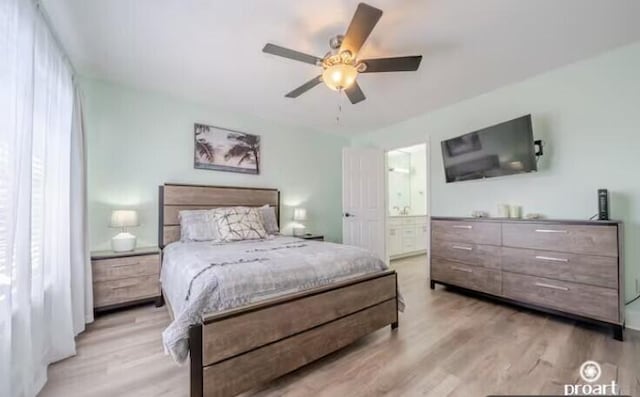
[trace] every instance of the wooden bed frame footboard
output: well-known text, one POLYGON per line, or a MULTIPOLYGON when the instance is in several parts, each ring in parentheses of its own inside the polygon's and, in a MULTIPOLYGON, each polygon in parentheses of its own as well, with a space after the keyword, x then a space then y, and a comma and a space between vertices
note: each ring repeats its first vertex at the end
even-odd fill
MULTIPOLYGON (((263 301, 236 309, 203 315, 202 324, 189 328, 189 343, 191 362, 191 397, 232 396, 252 389, 348 345, 358 339, 387 325, 398 326, 397 275, 392 269, 366 275, 333 284, 263 301)), ((207 209, 232 206, 246 206, 257 207, 267 204, 274 207, 278 222, 280 213, 280 194, 278 189, 177 184, 166 184, 159 187, 159 217, 158 240, 161 248, 172 242, 180 240, 179 212, 183 210, 207 209)))
POLYGON ((342 348, 362 337, 387 325, 395 329, 398 325, 397 274, 392 269, 359 277, 327 286, 264 301, 247 306, 205 316, 202 324, 190 328, 189 337, 191 360, 191 397, 232 396, 252 389, 342 348))

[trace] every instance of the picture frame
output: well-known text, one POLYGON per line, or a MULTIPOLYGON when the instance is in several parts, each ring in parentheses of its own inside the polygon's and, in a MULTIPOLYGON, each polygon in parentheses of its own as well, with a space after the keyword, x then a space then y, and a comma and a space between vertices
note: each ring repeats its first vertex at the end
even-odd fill
POLYGON ((260 136, 238 131, 205 124, 194 123, 194 168, 200 169, 251 174, 260 174, 260 136))

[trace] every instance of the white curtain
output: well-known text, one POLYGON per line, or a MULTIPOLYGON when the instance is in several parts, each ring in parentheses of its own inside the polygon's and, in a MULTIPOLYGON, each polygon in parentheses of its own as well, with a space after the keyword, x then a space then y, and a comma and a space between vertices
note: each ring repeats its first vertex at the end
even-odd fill
POLYGON ((85 330, 85 324, 93 321, 93 298, 89 244, 87 195, 86 174, 86 143, 81 94, 77 86, 74 95, 74 104, 71 131, 71 167, 70 172, 71 194, 70 199, 71 215, 71 239, 70 243, 71 253, 71 282, 72 304, 73 328, 76 335, 85 330))
POLYGON ((0 396, 35 397, 46 381, 47 364, 75 354, 74 335, 83 329, 90 300, 85 297, 91 294, 86 247, 86 235, 83 132, 79 104, 74 116, 74 89, 71 69, 50 31, 31 0, 1 0, 0 5, 0 140, 0 396))

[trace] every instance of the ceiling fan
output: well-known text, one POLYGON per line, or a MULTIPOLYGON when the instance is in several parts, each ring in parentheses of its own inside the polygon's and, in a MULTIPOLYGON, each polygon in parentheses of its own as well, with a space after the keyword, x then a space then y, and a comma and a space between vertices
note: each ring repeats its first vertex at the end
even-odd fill
POLYGON ((269 43, 263 48, 263 52, 323 67, 323 73, 285 95, 285 96, 294 99, 322 82, 333 90, 344 91, 353 105, 366 99, 356 80, 359 73, 369 73, 411 71, 417 70, 422 59, 421 55, 415 56, 369 59, 358 59, 357 56, 359 51, 382 15, 383 11, 364 3, 360 3, 345 34, 332 37, 329 43, 331 50, 322 58, 310 55, 269 43))

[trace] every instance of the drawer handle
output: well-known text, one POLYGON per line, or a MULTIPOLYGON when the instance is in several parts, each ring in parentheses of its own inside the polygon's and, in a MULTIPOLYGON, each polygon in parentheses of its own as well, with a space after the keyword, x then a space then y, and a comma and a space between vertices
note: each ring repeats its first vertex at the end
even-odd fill
POLYGON ((569 259, 563 258, 559 258, 544 256, 536 256, 535 259, 540 260, 546 261, 565 262, 565 263, 569 262, 569 259))
POLYGON ((473 273, 473 270, 465 268, 455 267, 457 266, 452 266, 453 271, 454 270, 463 272, 468 273, 473 273))
POLYGON ((137 286, 139 284, 131 284, 127 285, 124 285, 112 287, 113 290, 115 290, 129 288, 137 286))
POLYGON ((545 229, 536 229, 535 232, 542 233, 567 233, 567 231, 565 230, 546 229, 545 229))
POLYGON ((555 285, 538 282, 536 282, 535 285, 539 287, 547 288, 552 289, 565 291, 569 291, 569 288, 555 285))
POLYGON ((472 251, 474 249, 471 247, 469 247, 457 245, 452 245, 452 248, 455 249, 468 251, 472 251))
POLYGON ((451 227, 459 229, 471 229, 474 227, 470 225, 454 225, 451 227))
POLYGON ((141 264, 139 263, 120 263, 118 264, 114 264, 110 266, 113 268, 118 268, 132 266, 137 266, 141 264))

